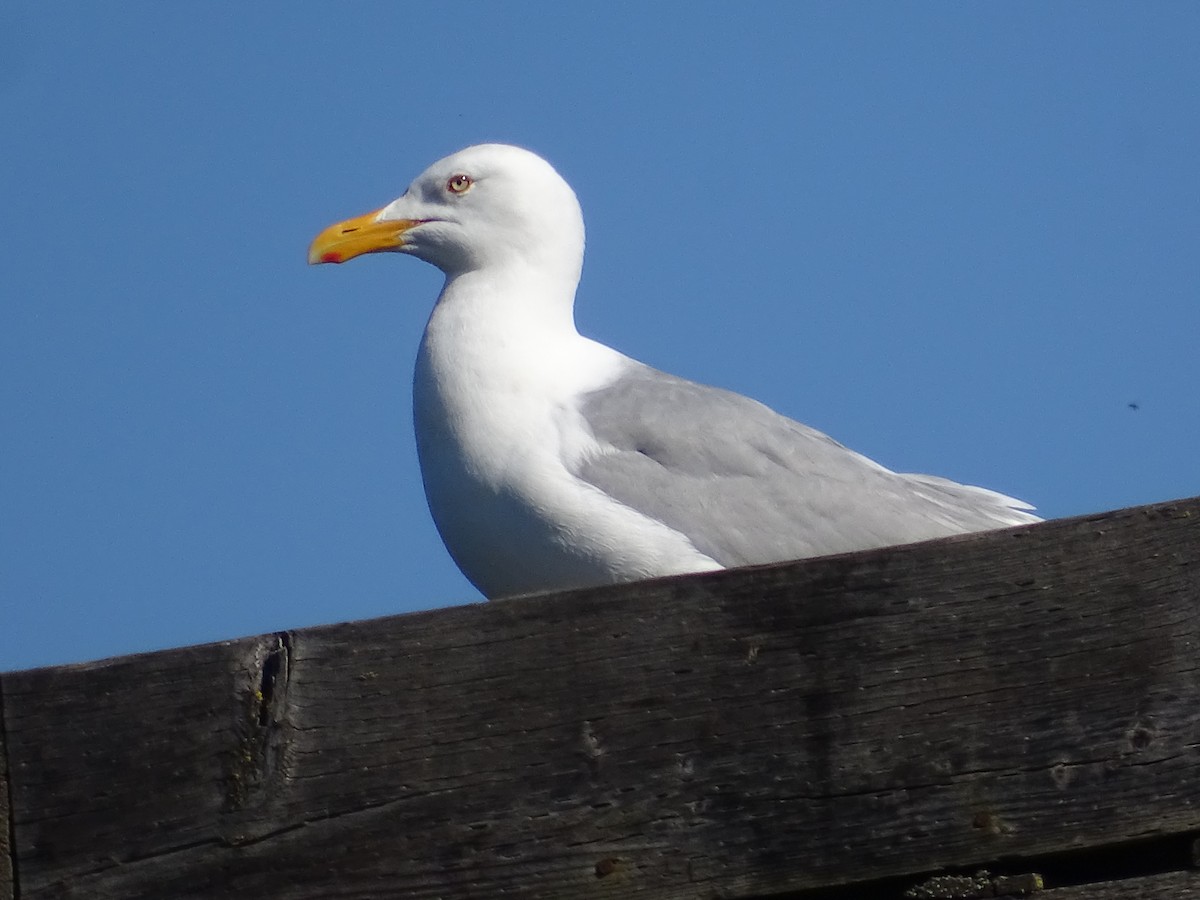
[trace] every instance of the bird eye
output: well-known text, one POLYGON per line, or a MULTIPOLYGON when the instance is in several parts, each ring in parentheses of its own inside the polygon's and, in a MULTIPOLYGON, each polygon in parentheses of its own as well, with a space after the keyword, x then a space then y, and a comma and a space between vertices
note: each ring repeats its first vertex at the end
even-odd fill
POLYGON ((449 179, 446 186, 448 191, 455 194, 463 194, 472 186, 473 182, 470 176, 463 174, 456 174, 449 179))

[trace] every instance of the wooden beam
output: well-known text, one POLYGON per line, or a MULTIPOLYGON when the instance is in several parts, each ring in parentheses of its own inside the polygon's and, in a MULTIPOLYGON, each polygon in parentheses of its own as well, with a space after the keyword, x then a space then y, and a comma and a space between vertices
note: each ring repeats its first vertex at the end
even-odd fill
POLYGON ((762 896, 1005 861, 1017 871, 1048 854, 1200 830, 1200 498, 901 548, 434 611, 1 676, 20 898, 377 897, 685 898, 762 896))
POLYGON ((3 707, 0 701, 0 900, 14 900, 14 886, 12 833, 11 810, 6 746, 3 725, 3 707))
POLYGON ((1097 885, 1082 885, 1040 892, 1036 895, 1035 900, 1193 900, 1200 895, 1200 880, 1194 872, 1174 872, 1168 874, 1124 880, 1097 885))

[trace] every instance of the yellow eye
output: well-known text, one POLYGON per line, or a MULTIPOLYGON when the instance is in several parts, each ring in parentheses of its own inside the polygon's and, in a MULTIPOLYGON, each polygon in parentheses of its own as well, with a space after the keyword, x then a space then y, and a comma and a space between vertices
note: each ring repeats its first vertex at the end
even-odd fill
POLYGON ((447 183, 447 190, 452 193, 457 194, 462 194, 469 190, 473 183, 471 177, 465 174, 456 174, 449 179, 447 183))

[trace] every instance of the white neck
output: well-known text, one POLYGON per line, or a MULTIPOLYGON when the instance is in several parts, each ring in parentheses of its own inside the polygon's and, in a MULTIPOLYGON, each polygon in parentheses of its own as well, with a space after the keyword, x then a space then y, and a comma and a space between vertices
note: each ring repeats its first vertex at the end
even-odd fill
MULTIPOLYGON (((537 434, 545 453, 571 452, 557 444, 558 427, 546 417, 572 405, 578 395, 610 383, 624 362, 622 354, 579 335, 573 320, 574 279, 549 277, 522 266, 464 273, 448 279, 430 317, 418 354, 414 383, 414 412, 418 435, 442 435, 466 454, 461 462, 485 480, 500 479, 529 454, 530 437, 537 434)), ((433 462, 423 457, 423 466, 433 462)))
POLYGON ((573 309, 578 273, 549 273, 520 263, 501 268, 495 267, 465 272, 448 277, 432 312, 426 334, 428 340, 430 329, 436 331, 452 322, 459 334, 474 332, 492 339, 523 339, 537 341, 549 332, 561 341, 563 334, 576 334, 573 309))

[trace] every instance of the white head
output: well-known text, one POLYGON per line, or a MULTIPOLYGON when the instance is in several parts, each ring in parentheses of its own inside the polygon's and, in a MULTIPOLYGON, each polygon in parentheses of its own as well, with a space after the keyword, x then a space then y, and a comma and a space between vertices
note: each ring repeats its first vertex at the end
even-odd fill
POLYGON ((584 227, 578 200, 570 187, 546 161, 526 150, 511 145, 485 144, 467 148, 433 164, 414 180, 402 196, 377 211, 333 225, 316 237, 309 251, 309 263, 342 262, 365 253, 387 251, 407 253, 439 267, 449 277, 482 269, 524 267, 577 280, 583 259, 584 227))

